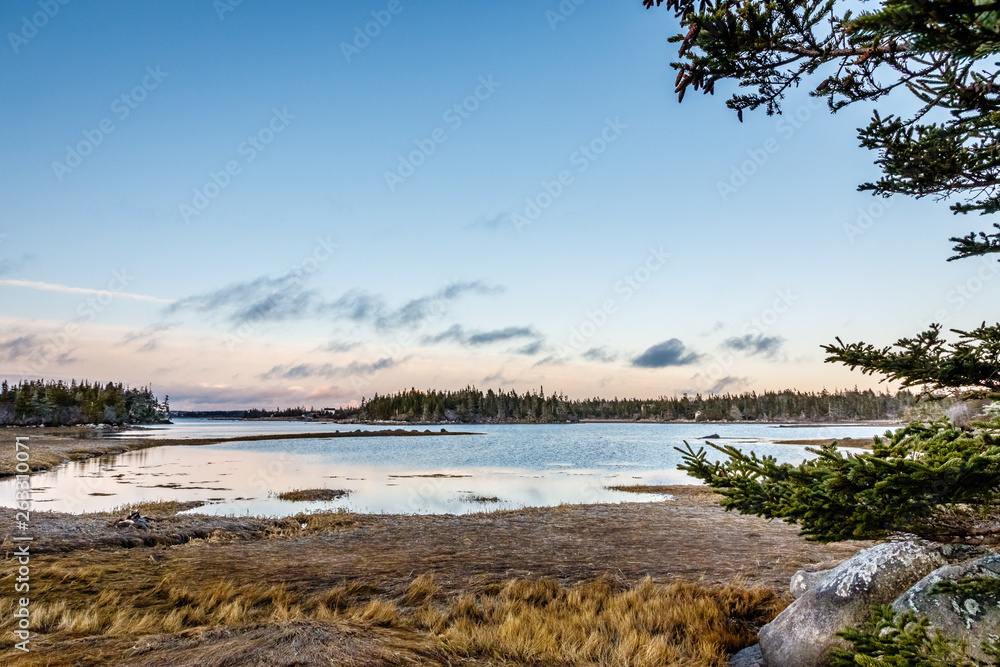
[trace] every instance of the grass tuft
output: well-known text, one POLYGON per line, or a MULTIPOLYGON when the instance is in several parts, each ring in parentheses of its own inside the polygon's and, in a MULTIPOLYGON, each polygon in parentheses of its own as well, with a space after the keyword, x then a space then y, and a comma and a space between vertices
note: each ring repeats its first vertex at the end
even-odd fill
MULTIPOLYGON (((641 667, 657 665, 702 665, 723 667, 729 654, 752 643, 760 626, 769 621, 784 607, 784 602, 767 588, 744 588, 738 584, 714 586, 686 583, 655 584, 649 578, 630 588, 603 577, 566 589, 550 579, 508 581, 500 592, 461 596, 430 629, 437 634, 444 651, 463 657, 546 664, 626 664, 641 667)), ((419 619, 417 626, 427 625, 427 619, 419 619)))
MULTIPOLYGON (((726 585, 707 585, 687 582, 657 583, 648 578, 632 584, 606 576, 565 587, 552 578, 512 579, 444 592, 429 572, 417 576, 401 591, 384 590, 370 582, 352 579, 316 593, 263 582, 241 583, 225 579, 195 582, 171 573, 152 581, 83 589, 88 582, 105 580, 115 572, 95 572, 91 566, 40 567, 37 578, 39 600, 58 600, 33 606, 33 629, 47 644, 87 637, 87 644, 102 638, 134 643, 134 638, 151 635, 185 636, 192 628, 282 626, 289 623, 334 622, 358 624, 371 630, 389 628, 451 663, 466 660, 572 665, 620 664, 639 667, 704 665, 723 667, 728 655, 753 642, 758 629, 781 610, 786 603, 769 589, 737 581, 726 585), (58 597, 54 594, 69 582, 81 587, 78 595, 58 597)), ((1 598, 0 648, 11 648, 11 602, 1 598)))
POLYGON ((369 603, 363 610, 356 614, 356 618, 369 623, 373 625, 385 627, 401 627, 405 625, 404 620, 397 606, 394 602, 386 601, 378 599, 373 599, 369 603))
POLYGON ((276 494, 280 500, 289 501, 328 501, 335 500, 350 494, 350 490, 334 489, 297 489, 276 494))
POLYGON ((425 573, 414 579, 409 585, 405 594, 402 599, 402 604, 411 607, 417 607, 428 603, 433 599, 440 594, 441 590, 434 581, 433 575, 429 573, 425 573))

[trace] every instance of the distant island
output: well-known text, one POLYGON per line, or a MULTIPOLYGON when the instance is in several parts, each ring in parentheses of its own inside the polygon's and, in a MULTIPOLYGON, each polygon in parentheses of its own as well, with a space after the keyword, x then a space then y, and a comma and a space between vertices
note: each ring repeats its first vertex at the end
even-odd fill
POLYGON ((169 396, 161 404, 149 387, 134 388, 111 382, 104 383, 72 380, 69 385, 62 381, 26 380, 10 386, 7 381, 0 382, 0 426, 69 426, 85 424, 104 424, 117 425, 169 423, 169 396))
POLYGON ((806 423, 874 421, 900 421, 916 404, 919 398, 909 391, 879 393, 871 390, 804 392, 789 390, 701 396, 662 397, 654 399, 626 398, 607 398, 570 399, 558 393, 546 395, 543 389, 521 393, 490 389, 484 392, 473 386, 455 391, 411 390, 363 399, 358 407, 332 408, 301 407, 234 411, 176 411, 175 416, 232 419, 278 419, 312 421, 333 420, 351 423, 393 422, 406 423, 559 423, 589 421, 718 422, 763 422, 806 423))

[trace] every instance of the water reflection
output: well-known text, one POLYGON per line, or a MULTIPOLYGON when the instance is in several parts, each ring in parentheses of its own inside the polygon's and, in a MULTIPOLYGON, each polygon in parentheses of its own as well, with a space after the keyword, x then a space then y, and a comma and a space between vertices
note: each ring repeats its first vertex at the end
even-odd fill
MULTIPOLYGON (((228 515, 282 516, 304 511, 342 508, 356 512, 456 513, 568 503, 594 503, 662 500, 662 496, 618 492, 606 488, 611 485, 691 483, 690 478, 676 468, 681 456, 672 448, 686 440, 697 443, 706 430, 705 425, 667 424, 506 425, 474 427, 484 435, 436 437, 303 439, 281 440, 282 433, 315 432, 317 425, 288 422, 183 423, 163 429, 170 436, 204 437, 208 430, 213 435, 235 436, 274 432, 275 440, 225 443, 216 445, 159 447, 67 464, 51 472, 32 476, 36 508, 75 512, 107 510, 132 503, 154 500, 201 500, 210 504, 192 511, 228 515), (283 491, 317 488, 347 490, 349 495, 330 501, 290 502, 276 498, 283 491)), ((800 446, 775 444, 771 438, 868 437, 885 431, 884 427, 775 428, 769 425, 711 425, 722 441, 774 456, 780 461, 798 462, 810 455, 800 446)), ((0 482, 0 503, 14 505, 13 479, 0 482)))

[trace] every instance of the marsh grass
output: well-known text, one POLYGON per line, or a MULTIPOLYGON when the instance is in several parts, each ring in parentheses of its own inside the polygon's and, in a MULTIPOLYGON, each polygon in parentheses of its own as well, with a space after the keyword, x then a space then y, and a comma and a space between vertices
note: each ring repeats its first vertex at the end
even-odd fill
POLYGON ((429 627, 445 652, 466 657, 480 657, 536 664, 556 663, 575 665, 725 665, 728 654, 752 643, 759 627, 773 618, 785 605, 772 591, 759 587, 745 587, 740 583, 712 586, 683 582, 656 584, 647 578, 633 587, 609 578, 598 578, 566 589, 551 579, 511 580, 477 595, 464 594, 448 607, 443 617, 429 627))
POLYGON ((180 512, 206 505, 205 501, 150 500, 136 503, 129 503, 114 507, 107 513, 115 516, 119 515, 124 516, 135 510, 144 516, 151 516, 156 518, 166 516, 173 516, 180 512))
POLYGON ((674 487, 670 486, 646 485, 636 484, 634 485, 618 485, 604 487, 608 489, 621 492, 638 493, 663 494, 671 494, 674 487))
MULTIPOLYGON (((130 580, 99 565, 44 564, 33 575, 33 629, 53 645, 80 639, 133 642, 136 637, 148 635, 184 636, 193 629, 258 627, 296 623, 346 623, 362 633, 390 629, 420 648, 422 655, 437 655, 443 663, 465 659, 534 664, 592 665, 725 665, 727 655, 753 642, 758 628, 772 619, 787 603, 768 589, 738 581, 717 586, 685 582, 655 583, 648 578, 635 584, 603 576, 567 587, 550 578, 508 580, 445 593, 428 572, 414 578, 400 595, 365 581, 346 581, 321 591, 297 590, 282 583, 240 583, 226 579, 197 582, 172 572, 149 581, 130 580), (115 587, 99 588, 101 581, 118 581, 115 587)), ((14 640, 9 630, 13 600, 0 598, 0 649, 11 649, 14 640)))
POLYGON ((335 500, 350 494, 350 490, 334 489, 297 489, 289 491, 283 492, 276 494, 280 500, 289 501, 328 501, 335 500))
POLYGON ((486 496, 471 493, 460 496, 460 500, 470 503, 481 503, 485 504, 492 503, 498 503, 502 500, 496 496, 486 496))

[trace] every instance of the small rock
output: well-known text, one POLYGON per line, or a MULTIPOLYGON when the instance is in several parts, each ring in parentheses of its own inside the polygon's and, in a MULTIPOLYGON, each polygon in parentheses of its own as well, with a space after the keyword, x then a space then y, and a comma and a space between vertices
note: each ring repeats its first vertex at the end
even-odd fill
POLYGON ((718 439, 722 436, 716 433, 710 435, 704 436, 698 439, 718 439))
POLYGON ((134 527, 148 529, 150 526, 150 522, 156 520, 149 517, 141 515, 138 510, 133 510, 127 517, 118 519, 112 523, 113 527, 120 528, 125 528, 134 527))
POLYGON ((729 667, 765 667, 759 644, 746 648, 733 655, 730 659, 729 667))

